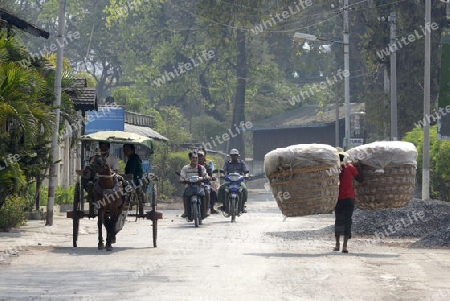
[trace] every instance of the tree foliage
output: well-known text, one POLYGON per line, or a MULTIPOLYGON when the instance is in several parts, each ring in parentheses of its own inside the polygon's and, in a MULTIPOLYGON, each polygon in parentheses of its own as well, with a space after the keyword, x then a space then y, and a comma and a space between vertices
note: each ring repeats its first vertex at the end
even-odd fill
MULTIPOLYGON (((15 194, 25 190, 28 184, 35 180, 40 183, 45 177, 48 168, 52 161, 49 143, 52 132, 54 120, 53 109, 55 70, 48 67, 52 61, 52 57, 39 59, 26 66, 22 62, 29 57, 26 49, 21 43, 14 31, 1 31, 0 36, 0 179, 0 209, 4 202, 6 196, 15 194)), ((60 128, 62 133, 67 122, 70 124, 75 122, 75 113, 72 102, 66 93, 62 93, 60 128)), ((69 70, 65 70, 61 86, 64 88, 73 84, 73 78, 69 70)))
MULTIPOLYGON (((79 42, 66 44, 65 53, 75 73, 90 74, 95 81, 100 98, 111 95, 129 110, 158 116, 157 130, 170 139, 172 149, 165 149, 166 154, 181 142, 205 143, 243 121, 255 122, 287 111, 307 103, 319 104, 323 107, 334 102, 337 96, 343 104, 344 86, 343 80, 310 96, 299 103, 292 104, 288 101, 314 84, 331 77, 343 68, 342 34, 343 22, 342 7, 330 0, 299 2, 272 0, 243 1, 201 0, 188 1, 174 0, 105 0, 91 1, 73 0, 67 4, 67 31, 80 32, 79 42), (313 34, 328 41, 300 43, 292 41, 295 32, 313 34)), ((390 121, 390 95, 384 84, 390 81, 389 55, 379 55, 389 44, 389 28, 388 15, 394 11, 397 16, 397 37, 401 43, 401 38, 417 32, 423 35, 424 1, 403 1, 375 0, 350 3, 349 15, 350 27, 350 102, 366 102, 366 128, 369 132, 369 140, 389 139, 390 121)), ((423 118, 424 41, 421 37, 397 50, 397 104, 399 138, 412 129, 415 122, 423 118)), ((55 37, 58 1, 17 0, 14 11, 29 16, 32 21, 52 33, 51 39, 55 37)), ((432 21, 438 25, 438 30, 432 30, 431 76, 432 108, 436 106, 439 72, 439 39, 447 26, 446 3, 438 0, 432 0, 432 21)), ((242 136, 219 146, 222 151, 230 147, 238 147, 242 154, 251 153, 248 136, 242 136)), ((43 48, 42 41, 29 40, 30 51, 35 52, 43 48)))
MULTIPOLYGON (((450 200, 450 184, 449 180, 450 174, 450 163, 448 159, 450 155, 450 141, 444 140, 437 140, 437 125, 430 126, 430 197, 436 199, 449 202, 450 200)), ((406 134, 403 140, 413 143, 416 147, 418 151, 417 166, 417 181, 419 188, 422 182, 423 152, 423 129, 419 128, 415 128, 407 133, 406 134)))

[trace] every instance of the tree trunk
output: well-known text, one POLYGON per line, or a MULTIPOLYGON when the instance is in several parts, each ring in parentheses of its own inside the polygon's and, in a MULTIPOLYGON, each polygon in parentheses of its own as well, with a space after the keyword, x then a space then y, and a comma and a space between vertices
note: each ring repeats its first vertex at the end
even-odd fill
POLYGON ((42 180, 41 182, 41 176, 37 176, 36 179, 36 187, 35 198, 35 202, 36 210, 39 210, 40 208, 40 198, 41 192, 40 192, 42 180))
POLYGON ((233 148, 235 148, 239 150, 242 159, 245 159, 245 149, 244 136, 242 133, 242 128, 243 127, 239 128, 241 122, 245 122, 245 102, 246 80, 246 74, 247 68, 246 64, 245 41, 245 33, 242 29, 237 29, 237 39, 236 37, 238 55, 237 53, 237 85, 235 98, 234 103, 232 120, 230 128, 230 141, 228 151, 233 148))

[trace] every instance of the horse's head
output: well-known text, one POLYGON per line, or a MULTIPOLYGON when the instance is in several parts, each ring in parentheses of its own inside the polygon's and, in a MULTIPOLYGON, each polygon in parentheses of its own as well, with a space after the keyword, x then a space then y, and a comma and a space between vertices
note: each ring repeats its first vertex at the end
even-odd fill
POLYGON ((110 174, 110 167, 106 160, 106 158, 99 154, 95 154, 91 159, 90 162, 90 166, 96 173, 101 174, 110 174))

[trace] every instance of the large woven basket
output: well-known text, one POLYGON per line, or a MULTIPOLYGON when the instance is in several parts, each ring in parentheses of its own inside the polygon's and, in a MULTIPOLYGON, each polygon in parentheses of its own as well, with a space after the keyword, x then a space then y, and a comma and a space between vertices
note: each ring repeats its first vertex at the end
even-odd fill
POLYGON ((355 194, 355 204, 359 209, 368 210, 374 210, 403 207, 407 205, 409 201, 413 198, 416 180, 416 165, 410 164, 398 165, 384 168, 384 173, 375 173, 376 169, 370 166, 362 164, 362 173, 364 177, 363 183, 354 182, 355 194))
POLYGON ((319 165, 297 169, 274 172, 268 176, 274 197, 276 200, 279 208, 286 217, 296 217, 310 215, 331 213, 334 209, 338 198, 339 188, 339 172, 334 165, 319 165))

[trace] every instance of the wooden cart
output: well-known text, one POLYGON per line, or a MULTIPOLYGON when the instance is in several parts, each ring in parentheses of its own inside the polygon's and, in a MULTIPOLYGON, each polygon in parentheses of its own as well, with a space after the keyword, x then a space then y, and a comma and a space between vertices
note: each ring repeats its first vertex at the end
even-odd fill
MULTIPOLYGON (((158 179, 152 172, 144 175, 143 185, 138 189, 134 189, 126 195, 129 200, 129 208, 122 211, 122 220, 125 221, 127 216, 132 216, 136 217, 135 222, 139 218, 146 218, 152 221, 153 246, 157 248, 157 225, 158 219, 162 219, 162 213, 157 211, 157 185, 158 179), (150 210, 145 211, 145 203, 150 203, 150 210), (135 213, 131 213, 134 206, 136 209, 135 213)), ((97 217, 97 213, 94 204, 93 195, 86 190, 86 187, 82 187, 82 170, 77 170, 77 181, 74 192, 73 210, 67 212, 67 218, 73 218, 73 247, 77 247, 77 242, 79 231, 79 223, 84 217, 93 218, 97 217), (85 203, 89 203, 89 209, 84 211, 85 203)), ((100 142, 106 142, 112 144, 138 144, 149 148, 153 152, 153 140, 150 138, 131 133, 119 131, 103 131, 87 135, 81 137, 83 152, 85 149, 85 143, 100 142)), ((122 175, 125 180, 132 181, 132 175, 122 175)))

